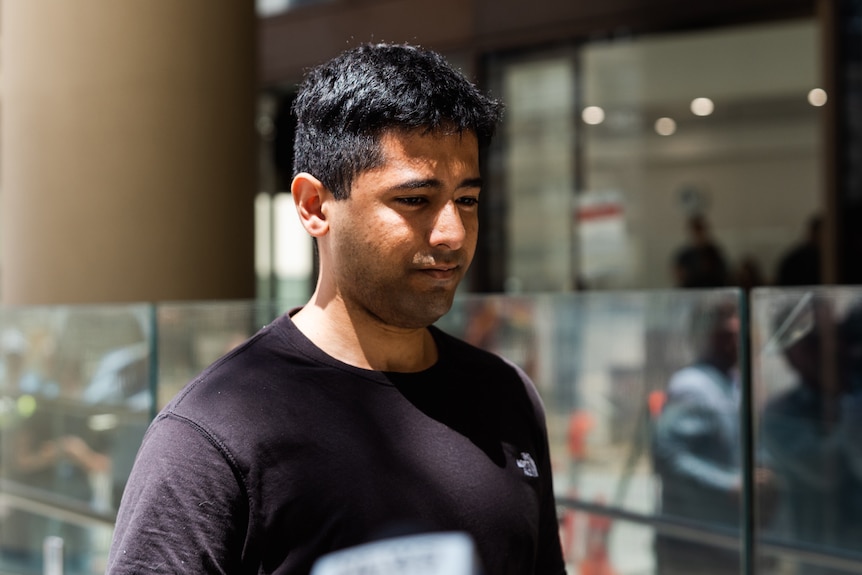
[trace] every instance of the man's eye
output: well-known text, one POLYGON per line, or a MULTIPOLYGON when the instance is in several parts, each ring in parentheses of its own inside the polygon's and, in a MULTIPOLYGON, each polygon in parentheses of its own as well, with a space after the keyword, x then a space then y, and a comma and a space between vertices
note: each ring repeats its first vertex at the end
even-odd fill
POLYGON ((424 197, 401 197, 396 200, 399 203, 409 206, 417 206, 421 205, 427 201, 424 197))
POLYGON ((461 205, 469 207, 476 206, 479 202, 478 198, 474 197, 462 197, 456 201, 461 205))

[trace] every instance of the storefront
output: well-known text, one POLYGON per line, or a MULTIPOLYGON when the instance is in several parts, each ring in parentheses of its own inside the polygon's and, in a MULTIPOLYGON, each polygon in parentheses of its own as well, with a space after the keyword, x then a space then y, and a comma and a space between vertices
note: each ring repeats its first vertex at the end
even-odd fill
MULTIPOLYGON (((263 154, 262 205, 276 204, 290 172, 289 122, 284 111, 303 70, 349 45, 370 40, 413 42, 437 49, 508 105, 503 127, 487 157, 482 237, 469 285, 473 291, 539 292, 581 289, 640 289, 714 285, 774 285, 779 283, 782 258, 806 239, 811 221, 821 218, 818 276, 806 276, 805 283, 849 283, 859 275, 853 264, 856 195, 862 195, 858 164, 860 121, 851 99, 859 110, 859 0, 728 2, 713 6, 668 1, 647 3, 625 0, 599 5, 559 2, 402 2, 303 2, 261 18, 261 46, 263 154), (694 219, 720 258, 720 273, 703 280, 682 280, 688 260, 680 253, 692 240, 694 219)), ((311 265, 307 257, 299 266, 281 263, 286 249, 275 246, 259 260, 258 273, 270 290, 305 288, 311 265)))

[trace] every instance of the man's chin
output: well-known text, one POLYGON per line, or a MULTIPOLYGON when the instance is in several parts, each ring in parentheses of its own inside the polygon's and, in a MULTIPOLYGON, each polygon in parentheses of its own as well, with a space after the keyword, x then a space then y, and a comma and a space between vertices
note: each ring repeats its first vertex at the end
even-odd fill
POLYGON ((427 327, 435 323, 451 309, 454 297, 453 295, 441 298, 437 301, 433 302, 426 301, 422 302, 417 301, 412 305, 408 306, 400 311, 393 311, 392 317, 386 322, 404 329, 419 329, 427 327))

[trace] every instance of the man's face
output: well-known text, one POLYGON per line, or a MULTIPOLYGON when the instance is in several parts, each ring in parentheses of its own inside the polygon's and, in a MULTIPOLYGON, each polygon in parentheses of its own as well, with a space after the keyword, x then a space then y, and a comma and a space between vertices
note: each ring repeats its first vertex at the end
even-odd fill
POLYGON ((402 328, 418 328, 430 325, 449 310, 458 284, 464 275, 474 255, 478 229, 478 199, 480 188, 477 139, 473 133, 451 134, 394 131, 383 134, 380 144, 384 161, 382 166, 361 173, 354 179, 348 199, 330 203, 328 249, 332 275, 338 293, 351 313, 360 312, 386 325, 402 328))
POLYGON ((729 312, 720 320, 712 334, 712 346, 715 351, 716 357, 729 367, 735 366, 738 360, 738 356, 740 325, 740 320, 738 315, 734 312, 729 312))

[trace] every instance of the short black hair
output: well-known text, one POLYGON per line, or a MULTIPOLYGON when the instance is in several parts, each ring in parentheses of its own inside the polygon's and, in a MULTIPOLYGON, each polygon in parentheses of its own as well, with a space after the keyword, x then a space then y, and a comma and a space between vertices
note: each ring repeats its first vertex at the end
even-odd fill
POLYGON ((339 199, 348 198, 353 180, 358 174, 381 164, 380 137, 389 130, 423 130, 429 132, 452 130, 455 134, 467 131, 475 133, 481 149, 489 143, 502 116, 502 103, 488 97, 436 52, 407 44, 380 44, 362 44, 347 50, 331 60, 310 70, 300 88, 292 108, 297 120, 294 148, 294 173, 307 172, 317 178, 339 199))

